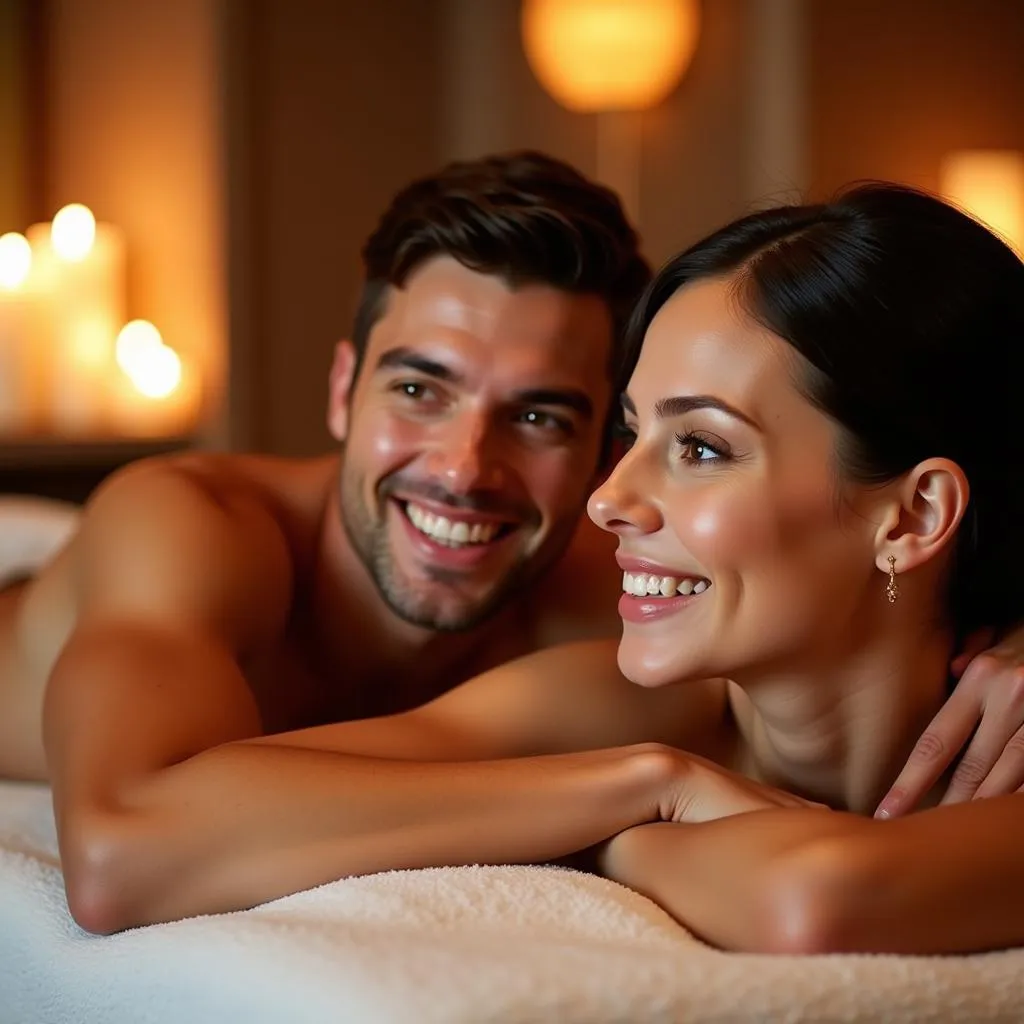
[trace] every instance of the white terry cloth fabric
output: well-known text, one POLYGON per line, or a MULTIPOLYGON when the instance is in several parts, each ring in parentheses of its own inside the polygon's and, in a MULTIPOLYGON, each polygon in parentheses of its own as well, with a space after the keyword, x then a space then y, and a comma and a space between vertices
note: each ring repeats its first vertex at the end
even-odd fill
POLYGON ((0 587, 15 578, 32 572, 47 561, 67 542, 77 525, 80 512, 77 506, 49 499, 18 495, 0 495, 0 587))
MULTIPOLYGON (((963 957, 836 956, 805 958, 735 955, 712 950, 681 929, 653 903, 611 882, 563 869, 534 867, 482 867, 393 872, 339 881, 252 910, 139 929, 108 937, 89 936, 78 928, 68 913, 59 866, 50 793, 44 785, 0 782, 0 1024, 256 1024, 344 1022, 355 1024, 659 1024, 671 1022, 960 1022, 1024 1022, 1024 949, 963 957)), ((65 542, 76 521, 73 509, 24 499, 0 499, 0 578, 31 571, 65 542)))
POLYGON ((0 787, 0 1022, 6 1024, 195 1024, 340 1022, 402 1024, 613 1024, 688 1022, 1002 1022, 1024 1021, 1024 950, 942 958, 875 956, 772 957, 721 953, 696 941, 651 902, 613 883, 569 870, 537 867, 475 867, 393 872, 339 881, 247 911, 143 928, 107 937, 89 936, 68 915, 59 869, 49 791, 36 784, 2 783, 0 787))

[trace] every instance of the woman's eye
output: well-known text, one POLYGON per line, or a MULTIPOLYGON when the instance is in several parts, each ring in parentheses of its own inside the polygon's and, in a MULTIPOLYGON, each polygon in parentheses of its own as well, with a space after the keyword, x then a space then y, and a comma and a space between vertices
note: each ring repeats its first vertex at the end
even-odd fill
POLYGON ((718 447, 702 437, 692 434, 676 435, 676 441, 682 451, 682 459, 688 462, 705 464, 723 461, 729 456, 724 445, 718 447))

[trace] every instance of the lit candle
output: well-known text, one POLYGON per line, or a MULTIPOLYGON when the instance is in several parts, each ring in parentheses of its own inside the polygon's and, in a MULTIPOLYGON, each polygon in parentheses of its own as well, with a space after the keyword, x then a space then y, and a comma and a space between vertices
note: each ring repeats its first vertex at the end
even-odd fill
POLYGON ((186 434, 193 426, 198 413, 200 392, 198 376, 191 365, 183 361, 175 350, 165 344, 157 328, 146 320, 135 320, 125 325, 118 335, 115 347, 115 356, 118 366, 114 403, 116 426, 120 433, 134 437, 164 437, 186 434))
POLYGON ((97 224, 89 209, 74 203, 58 212, 52 225, 35 225, 27 232, 38 264, 35 287, 42 300, 35 327, 47 382, 47 394, 51 428, 60 435, 101 435, 109 426, 110 389, 114 371, 113 350, 116 331, 125 318, 125 249, 122 234, 111 225, 97 224))
POLYGON ((27 285, 32 265, 31 246, 25 237, 16 233, 0 235, 0 434, 20 434, 28 432, 34 427, 35 391, 30 349, 32 317, 31 298, 27 285))

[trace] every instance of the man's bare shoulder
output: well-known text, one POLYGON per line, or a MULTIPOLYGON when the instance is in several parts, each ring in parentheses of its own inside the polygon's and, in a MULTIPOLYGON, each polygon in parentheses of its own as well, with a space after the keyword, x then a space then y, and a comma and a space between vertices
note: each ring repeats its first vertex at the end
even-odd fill
POLYGON ((69 551, 68 570, 76 577, 80 610, 96 613, 154 615, 159 619, 211 618, 241 639, 254 631, 240 620, 251 614, 253 623, 282 622, 287 614, 295 566, 303 542, 312 544, 322 515, 330 467, 242 456, 193 453, 136 462, 105 481, 88 503, 69 551))

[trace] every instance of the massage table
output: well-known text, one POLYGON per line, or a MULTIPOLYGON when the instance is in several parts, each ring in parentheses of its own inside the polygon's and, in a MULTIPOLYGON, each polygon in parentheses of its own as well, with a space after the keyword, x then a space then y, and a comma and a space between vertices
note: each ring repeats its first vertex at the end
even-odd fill
MULTIPOLYGON (((44 785, 0 781, 0 1024, 230 1024, 236 1022, 352 1022, 356 1024, 477 1024, 703 1022, 1024 1022, 1024 949, 948 957, 841 955, 800 957, 725 954, 698 941, 649 900, 607 880, 557 867, 487 866, 389 872, 338 881, 245 911, 141 928, 102 938, 81 931, 68 913, 62 885, 50 794, 44 785)), ((0 553, 12 577, 24 573, 62 544, 74 526, 74 511, 44 503, 0 500, 0 553)))

